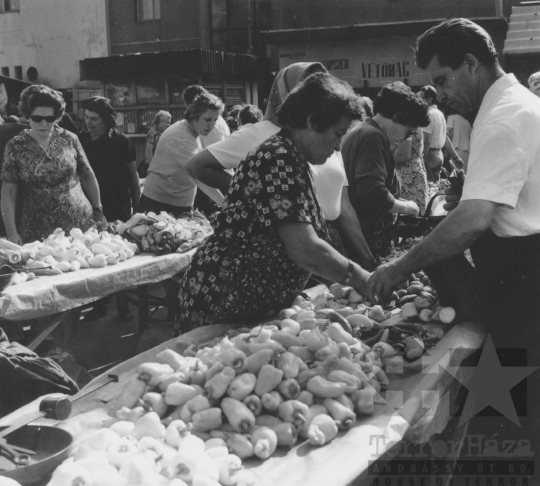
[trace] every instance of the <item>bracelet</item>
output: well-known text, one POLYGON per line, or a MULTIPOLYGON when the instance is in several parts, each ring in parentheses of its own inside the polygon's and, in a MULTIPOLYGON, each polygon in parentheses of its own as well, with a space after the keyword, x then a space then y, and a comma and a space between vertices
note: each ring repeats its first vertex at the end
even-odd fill
POLYGON ((99 212, 103 212, 102 208, 98 207, 92 207, 92 209, 95 213, 96 211, 99 212))
POLYGON ((7 235, 7 238, 12 237, 10 236, 14 236, 13 235, 18 233, 17 229, 16 231, 13 232, 7 235))
POLYGON ((344 278, 340 283, 341 284, 345 284, 345 285, 349 284, 352 279, 354 270, 354 267, 352 262, 349 258, 348 265, 348 267, 347 272, 344 278))

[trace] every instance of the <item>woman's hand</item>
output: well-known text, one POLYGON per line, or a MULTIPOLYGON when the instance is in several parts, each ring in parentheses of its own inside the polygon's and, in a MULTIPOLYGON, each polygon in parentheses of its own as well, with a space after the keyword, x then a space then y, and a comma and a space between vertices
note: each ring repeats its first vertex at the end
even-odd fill
POLYGON ((406 210, 404 214, 415 216, 418 216, 420 210, 419 209, 418 205, 413 201, 405 201, 406 206, 406 210))
POLYGON ((107 221, 102 211, 102 210, 97 209, 93 209, 93 216, 92 218, 95 223, 100 231, 105 231, 107 227, 107 221))
POLYGON ((22 240, 18 232, 16 231, 7 236, 7 240, 13 243, 20 245, 22 245, 22 240))

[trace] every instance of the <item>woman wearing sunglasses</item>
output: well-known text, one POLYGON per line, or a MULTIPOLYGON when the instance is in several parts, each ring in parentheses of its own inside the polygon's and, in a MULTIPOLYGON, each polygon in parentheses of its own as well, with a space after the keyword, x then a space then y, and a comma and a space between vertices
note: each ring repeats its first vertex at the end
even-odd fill
POLYGON ((77 137, 56 125, 64 113, 65 103, 60 93, 43 85, 30 87, 32 94, 26 96, 22 92, 20 109, 24 117, 28 119, 30 127, 8 142, 6 146, 1 176, 3 182, 1 196, 1 208, 8 239, 19 244, 45 238, 57 228, 61 228, 67 232, 73 228, 79 228, 84 231, 92 225, 92 220, 106 224, 102 211, 98 183, 77 137), (18 228, 15 221, 17 193, 23 190, 23 207, 21 221, 18 228), (88 199, 83 192, 80 180, 84 185, 88 199))

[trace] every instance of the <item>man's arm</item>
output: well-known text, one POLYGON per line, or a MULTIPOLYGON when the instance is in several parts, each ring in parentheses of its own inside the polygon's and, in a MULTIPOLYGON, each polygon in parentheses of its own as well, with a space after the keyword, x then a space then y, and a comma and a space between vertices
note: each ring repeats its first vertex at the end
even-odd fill
POLYGON ((202 151, 197 153, 190 159, 185 167, 186 172, 194 179, 214 188, 218 189, 224 194, 227 194, 232 177, 214 156, 210 153, 208 149, 202 151))
POLYGON ((497 204, 493 202, 484 200, 466 200, 460 202, 456 209, 449 214, 429 235, 417 244, 406 254, 402 257, 378 268, 369 281, 370 295, 372 299, 378 298, 380 300, 389 299, 395 286, 407 280, 410 274, 437 263, 461 252, 468 248, 490 227, 497 204))
POLYGON ((133 212, 134 213, 138 211, 140 196, 140 192, 139 177, 138 177, 136 161, 132 161, 126 165, 127 176, 128 184, 133 212))
POLYGON ((429 151, 431 138, 431 133, 425 132, 427 131, 422 131, 423 137, 423 142, 424 146, 423 151, 423 155, 424 163, 426 162, 429 151))
POLYGON ((444 147, 448 152, 453 161, 458 169, 462 169, 464 167, 464 163, 457 153, 449 136, 447 134, 444 147))
POLYGON ((352 254, 352 259, 357 262, 365 269, 370 271, 376 268, 377 262, 373 256, 367 244, 355 211, 349 200, 348 191, 348 187, 343 187, 341 199, 341 211, 339 216, 336 220, 336 224, 340 235, 346 245, 350 250, 352 254))

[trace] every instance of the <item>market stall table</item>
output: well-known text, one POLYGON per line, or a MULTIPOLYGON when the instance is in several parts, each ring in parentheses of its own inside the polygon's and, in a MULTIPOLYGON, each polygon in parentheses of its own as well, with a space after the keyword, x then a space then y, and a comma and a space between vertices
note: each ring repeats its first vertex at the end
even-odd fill
MULTIPOLYGON (((400 441, 407 440, 423 443, 445 428, 450 418, 450 393, 465 383, 472 372, 472 368, 460 366, 465 358, 481 347, 485 337, 485 331, 481 326, 471 323, 463 323, 452 328, 430 352, 420 359, 411 363, 392 358, 389 371, 390 384, 386 396, 386 404, 376 405, 375 414, 360 418, 352 429, 345 433, 340 433, 337 439, 322 447, 314 447, 302 440, 290 450, 279 448, 271 458, 263 462, 258 460, 245 460, 243 465, 253 471, 256 486, 296 486, 300 485, 319 486, 346 486, 356 479, 355 484, 369 484, 368 467, 400 441)), ((113 373, 119 376, 119 382, 110 384, 74 403, 72 417, 60 425, 75 433, 87 428, 95 428, 108 421, 115 410, 115 401, 126 380, 139 364, 153 360, 158 353, 168 348, 183 352, 190 343, 202 344, 215 343, 228 332, 239 326, 218 324, 200 328, 173 339, 116 366, 87 385, 79 394, 91 389, 108 380, 108 374, 113 373)), ((0 426, 10 424, 16 419, 36 409, 39 399, 27 406, 0 420, 0 426)))
MULTIPOLYGON (((37 339, 41 339, 48 334, 73 310, 122 290, 137 287, 143 297, 138 304, 144 308, 144 296, 147 292, 147 285, 167 279, 186 270, 196 249, 184 253, 174 253, 158 256, 153 254, 143 253, 121 263, 100 268, 89 268, 53 276, 42 276, 30 281, 6 288, 0 295, 0 320, 18 321, 53 316, 47 328, 37 339)), ((147 310, 140 313, 139 331, 141 332, 147 324, 147 310)), ((29 347, 33 350, 40 343, 35 340, 29 347)))

